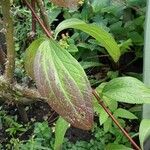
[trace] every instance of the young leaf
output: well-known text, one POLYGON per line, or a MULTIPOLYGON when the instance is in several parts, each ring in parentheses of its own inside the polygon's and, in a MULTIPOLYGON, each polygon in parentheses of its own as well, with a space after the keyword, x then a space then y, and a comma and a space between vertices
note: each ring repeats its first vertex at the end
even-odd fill
POLYGON ((60 150, 63 143, 64 137, 66 132, 69 127, 69 123, 65 121, 62 117, 59 117, 59 118, 56 123, 55 130, 55 137, 54 150, 60 150))
POLYGON ((92 96, 92 90, 90 86, 90 84, 85 73, 83 69, 77 61, 70 53, 63 49, 61 47, 57 42, 52 39, 51 39, 44 41, 40 46, 37 52, 34 63, 34 71, 35 81, 38 89, 42 96, 48 98, 48 102, 51 107, 67 121, 73 125, 74 126, 82 129, 87 130, 91 129, 93 124, 93 119, 92 96))
POLYGON ((56 36, 57 36, 59 32, 67 28, 73 28, 81 30, 84 32, 85 32, 90 35, 94 38, 99 42, 100 42, 101 46, 102 44, 104 48, 105 47, 108 52, 115 62, 117 62, 120 56, 120 51, 119 47, 112 36, 102 28, 98 26, 92 24, 88 24, 81 20, 74 18, 72 19, 68 19, 60 23, 57 27, 55 31, 56 36))
POLYGON ((150 119, 143 119, 140 125, 139 133, 140 143, 140 144, 143 150, 144 143, 146 140, 150 135, 150 119))
POLYGON ((118 78, 112 79, 111 81, 106 84, 102 91, 103 96, 106 96, 108 99, 117 101, 121 102, 130 103, 141 104, 146 103, 150 103, 150 89, 145 86, 142 82, 135 78, 131 77, 120 77, 118 78))
POLYGON ((128 119, 138 119, 134 114, 129 111, 122 108, 118 108, 114 113, 114 116, 117 117, 128 119))
POLYGON ((25 69, 28 75, 33 79, 34 79, 34 75, 33 66, 35 56, 38 49, 40 45, 45 39, 44 38, 40 38, 36 40, 32 42, 32 43, 27 49, 25 53, 25 58, 24 59, 25 65, 25 69))

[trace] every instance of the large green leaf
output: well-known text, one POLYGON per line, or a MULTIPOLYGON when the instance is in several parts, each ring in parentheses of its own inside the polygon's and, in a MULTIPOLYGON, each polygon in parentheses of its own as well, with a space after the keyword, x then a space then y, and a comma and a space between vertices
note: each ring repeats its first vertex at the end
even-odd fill
POLYGON ((91 129, 93 123, 93 119, 92 96, 92 90, 90 86, 90 84, 85 73, 83 69, 77 61, 70 53, 63 49, 61 47, 57 42, 52 39, 48 39, 41 44, 37 52, 34 63, 34 71, 35 81, 38 89, 42 96, 47 97, 49 105, 59 114, 67 121, 73 125, 74 126, 86 130, 91 129))
POLYGON ((139 133, 140 143, 140 144, 143 150, 144 143, 150 135, 150 119, 143 119, 140 125, 139 133))
POLYGON ((81 20, 74 18, 72 19, 68 19, 60 23, 57 27, 55 31, 56 35, 57 36, 59 32, 67 28, 73 28, 81 30, 85 32, 95 38, 99 43, 105 47, 108 52, 115 62, 117 62, 120 56, 120 51, 119 47, 112 36, 101 27, 91 24, 88 24, 81 20))
POLYGON ((54 150, 60 150, 63 143, 64 137, 66 132, 69 127, 69 123, 65 121, 62 117, 59 117, 59 118, 56 123, 55 130, 55 137, 54 150))
POLYGON ((25 69, 28 75, 33 79, 34 78, 33 67, 34 59, 37 51, 40 45, 45 39, 44 38, 40 38, 36 40, 31 43, 31 44, 27 49, 25 53, 25 60, 24 58, 25 69))
POLYGON ((103 96, 106 96, 108 99, 118 101, 120 102, 133 103, 137 104, 150 103, 150 89, 145 86, 142 82, 135 78, 131 77, 121 77, 113 79, 111 81, 106 84, 102 91, 103 96))

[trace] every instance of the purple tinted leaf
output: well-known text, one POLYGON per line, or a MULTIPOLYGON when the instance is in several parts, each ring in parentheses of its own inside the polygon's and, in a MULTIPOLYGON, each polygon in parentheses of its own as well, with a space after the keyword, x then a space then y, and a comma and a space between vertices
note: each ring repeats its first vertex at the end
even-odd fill
POLYGON ((83 69, 80 65, 72 56, 72 55, 58 45, 58 43, 51 39, 49 39, 41 44, 35 58, 34 65, 34 74, 37 87, 42 96, 47 97, 49 105, 59 114, 67 121, 73 125, 73 126, 86 130, 92 129, 91 128, 93 124, 93 119, 92 96, 92 90, 86 75, 83 69))

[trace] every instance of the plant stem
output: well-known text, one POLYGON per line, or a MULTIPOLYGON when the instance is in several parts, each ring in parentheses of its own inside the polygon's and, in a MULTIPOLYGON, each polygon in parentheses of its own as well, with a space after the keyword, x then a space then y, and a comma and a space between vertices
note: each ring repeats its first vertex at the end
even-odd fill
POLYGON ((5 36, 6 36, 7 53, 6 69, 5 70, 5 77, 10 84, 13 80, 13 75, 15 67, 15 45, 13 35, 14 32, 13 27, 13 22, 11 14, 10 0, 1 0, 2 10, 3 15, 4 25, 6 32, 5 36))
POLYGON ((46 101, 46 98, 42 97, 41 96, 39 92, 35 89, 28 88, 21 86, 20 85, 15 83, 11 84, 8 82, 7 81, 3 76, 0 76, 0 101, 12 101, 19 104, 28 104, 38 101, 43 100, 41 101, 46 101))
POLYGON ((104 103, 100 98, 96 91, 94 89, 93 92, 92 92, 95 97, 99 103, 110 117, 113 121, 119 128, 128 139, 132 144, 135 148, 137 150, 142 150, 140 148, 134 141, 130 136, 122 127, 120 124, 112 114, 105 104, 104 103))
MULTIPOLYGON (((33 12, 32 14, 32 32, 35 33, 36 33, 36 22, 33 12)), ((35 0, 32 0, 31 3, 31 5, 34 11, 35 11, 35 0)))
POLYGON ((24 0, 24 1, 33 14, 36 19, 39 23, 42 28, 48 37, 51 38, 52 37, 52 33, 48 30, 47 29, 41 20, 36 14, 29 2, 26 0, 24 0))
POLYGON ((50 27, 49 22, 48 16, 46 10, 44 6, 44 4, 42 0, 36 0, 37 4, 40 9, 41 15, 43 19, 43 21, 47 30, 51 31, 50 27))

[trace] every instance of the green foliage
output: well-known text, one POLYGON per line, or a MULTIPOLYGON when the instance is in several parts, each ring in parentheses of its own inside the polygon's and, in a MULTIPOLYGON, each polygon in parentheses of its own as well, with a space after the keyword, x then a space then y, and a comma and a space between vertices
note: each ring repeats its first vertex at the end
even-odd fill
POLYGON ((139 133, 140 143, 140 144, 143 150, 144 143, 150 135, 150 120, 148 119, 143 119, 140 125, 139 133))
POLYGON ((0 111, 0 117, 1 123, 0 121, 1 125, 0 125, 2 129, 5 125, 7 127, 6 131, 10 136, 14 137, 15 136, 20 132, 25 132, 27 129, 21 124, 16 122, 16 120, 13 120, 15 119, 11 116, 6 115, 6 112, 2 111, 0 111))
MULTIPOLYGON (((63 9, 49 3, 49 0, 44 0, 46 9, 50 17, 49 18, 52 28, 55 28, 59 20, 67 19, 59 24, 56 30, 56 34, 61 31, 63 33, 59 38, 59 44, 52 39, 48 40, 42 38, 35 41, 28 47, 25 57, 25 67, 28 75, 35 79, 38 88, 42 96, 49 98, 48 103, 60 114, 67 119, 71 116, 69 121, 75 126, 84 129, 91 128, 91 124, 92 117, 85 117, 91 110, 91 103, 89 109, 88 99, 91 99, 91 89, 88 81, 83 69, 87 72, 90 81, 92 85, 96 86, 99 94, 107 106, 123 127, 129 128, 127 121, 138 118, 131 112, 135 112, 127 109, 131 105, 124 104, 123 107, 121 102, 139 104, 150 103, 150 90, 142 84, 139 80, 129 77, 116 78, 119 76, 126 74, 142 79, 138 73, 128 72, 122 74, 122 62, 117 64, 110 60, 110 55, 116 63, 122 55, 122 58, 126 54, 134 53, 135 58, 126 64, 125 67, 129 66, 137 60, 142 57, 143 37, 143 27, 145 16, 145 5, 146 1, 136 0, 116 0, 100 0, 86 1, 79 10, 72 9, 72 6, 67 5, 58 0, 55 1, 56 4, 66 7, 70 7, 73 11, 68 11, 68 9, 63 9), (112 80, 97 87, 100 82, 112 80), (102 75, 98 72, 103 72, 103 67, 105 71, 102 75), (106 62, 111 63, 107 67, 106 62), (108 51, 109 55, 107 54, 106 50, 108 51), (68 28, 74 28, 74 30, 68 28)), ((130 149, 131 146, 100 105, 94 99, 94 110, 99 118, 100 127, 94 127, 92 134, 95 137, 88 141, 78 141, 74 144, 65 139, 63 146, 63 150, 90 149, 96 150, 109 149, 130 149)), ((24 73, 22 62, 23 50, 28 43, 24 42, 31 28, 31 12, 24 7, 13 7, 13 11, 15 18, 15 26, 16 50, 18 59, 16 59, 17 65, 15 72, 16 78, 22 78, 24 73)), ((18 149, 24 150, 53 149, 54 145, 54 139, 52 129, 48 126, 47 122, 35 124, 33 135, 29 140, 24 141, 14 138, 10 139, 10 145, 7 145, 8 149, 12 147, 17 150, 18 149)), ((0 118, 0 128, 6 122, 10 125, 6 131, 13 137, 17 135, 18 132, 23 132, 26 130, 23 125, 17 123, 10 117, 3 115, 0 118)), ((55 130, 55 147, 60 146, 63 142, 63 138, 68 127, 63 121, 58 120, 55 130)), ((149 121, 142 121, 140 128, 141 147, 149 134, 149 121)), ((37 34, 39 37, 42 33, 38 26, 37 34)))
POLYGON ((106 148, 106 150, 132 150, 132 149, 123 145, 116 144, 112 143, 113 144, 108 144, 106 148))
POLYGON ((132 119, 138 119, 134 114, 127 110, 126 109, 118 108, 115 112, 114 110, 114 115, 116 118, 121 117, 119 118, 132 119))
POLYGON ((69 123, 65 121, 62 117, 59 117, 59 118, 56 123, 55 130, 55 137, 54 150, 58 150, 61 149, 64 139, 65 134, 70 125, 69 123))
POLYGON ((121 77, 113 79, 107 83, 103 89, 102 94, 104 96, 111 100, 119 101, 120 102, 133 103, 137 104, 150 103, 150 89, 145 86, 142 82, 135 78, 131 77, 121 77))
POLYGON ((56 36, 57 36, 59 32, 67 28, 73 28, 81 30, 85 32, 93 37, 98 41, 101 46, 105 47, 109 54, 113 59, 116 63, 117 62, 120 56, 120 52, 119 48, 117 44, 111 35, 103 29, 102 28, 95 25, 87 24, 81 20, 75 18, 73 19, 69 19, 62 22, 58 25, 55 32, 56 36))

